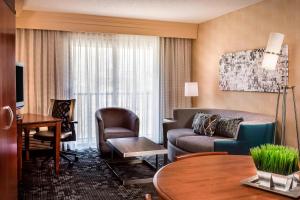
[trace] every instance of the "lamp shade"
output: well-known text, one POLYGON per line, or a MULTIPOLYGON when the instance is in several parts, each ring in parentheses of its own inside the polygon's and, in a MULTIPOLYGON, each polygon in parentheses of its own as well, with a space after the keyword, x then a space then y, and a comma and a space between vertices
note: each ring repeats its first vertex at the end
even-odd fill
POLYGON ((275 54, 279 54, 281 50, 281 48, 284 38, 284 34, 278 33, 270 33, 267 45, 266 52, 274 53, 275 54))
POLYGON ((270 33, 267 46, 265 51, 262 63, 262 67, 268 70, 275 70, 281 49, 282 44, 284 39, 284 35, 280 33, 270 33))
POLYGON ((198 83, 196 82, 186 82, 185 85, 185 96, 198 96, 198 83))

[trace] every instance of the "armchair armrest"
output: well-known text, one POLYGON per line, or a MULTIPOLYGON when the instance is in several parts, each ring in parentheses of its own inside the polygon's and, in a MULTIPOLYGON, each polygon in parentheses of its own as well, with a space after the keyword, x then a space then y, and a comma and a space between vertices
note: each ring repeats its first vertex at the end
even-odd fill
POLYGON ((97 110, 95 114, 96 122, 96 137, 97 143, 97 147, 100 151, 100 148, 101 144, 105 143, 104 136, 104 123, 99 110, 98 111, 97 110))
POLYGON ((132 114, 128 120, 129 129, 133 131, 138 138, 139 132, 139 122, 140 124, 139 119, 135 114, 132 114))

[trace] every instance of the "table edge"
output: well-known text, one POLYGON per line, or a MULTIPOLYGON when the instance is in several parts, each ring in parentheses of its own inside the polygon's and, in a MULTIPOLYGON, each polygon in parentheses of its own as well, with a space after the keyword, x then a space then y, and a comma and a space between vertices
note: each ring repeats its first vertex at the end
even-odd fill
POLYGON ((158 184, 158 176, 157 176, 161 170, 162 170, 169 165, 173 163, 170 163, 166 165, 159 169, 155 174, 153 178, 153 184, 155 189, 158 194, 159 198, 161 198, 163 200, 173 200, 172 198, 168 196, 165 192, 163 192, 158 184))
POLYGON ((166 149, 163 149, 159 150, 152 150, 138 151, 125 153, 121 153, 123 154, 123 157, 130 157, 145 156, 163 155, 167 154, 168 152, 168 150, 166 149))
MULTIPOLYGON (((160 198, 163 200, 173 200, 173 198, 172 198, 161 189, 158 183, 158 176, 161 171, 173 164, 179 162, 185 162, 187 160, 191 159, 195 159, 195 157, 190 157, 192 158, 187 158, 182 160, 176 161, 168 164, 159 169, 155 174, 153 178, 153 184, 156 191, 159 195, 159 199, 160 198)), ((246 155, 225 155, 228 156, 246 157, 250 157, 252 156, 246 155)), ((207 157, 205 156, 200 156, 203 157, 207 157)))
MULTIPOLYGON (((157 145, 162 148, 161 149, 149 150, 140 151, 124 152, 122 153, 116 146, 111 143, 111 140, 118 139, 126 139, 124 138, 113 138, 107 139, 107 144, 114 150, 119 154, 125 158, 131 157, 146 156, 163 155, 168 153, 168 150, 160 145, 145 137, 137 137, 139 138, 143 138, 148 140, 156 145, 157 145)), ((136 137, 125 137, 128 138, 136 139, 136 137)))

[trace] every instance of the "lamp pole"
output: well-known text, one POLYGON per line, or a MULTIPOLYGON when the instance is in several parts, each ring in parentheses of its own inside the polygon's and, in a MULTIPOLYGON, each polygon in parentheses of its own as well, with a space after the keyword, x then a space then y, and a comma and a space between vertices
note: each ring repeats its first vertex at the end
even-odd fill
MULTIPOLYGON (((295 91, 295 86, 292 86, 285 85, 281 86, 278 86, 278 91, 276 107, 276 118, 275 116, 276 122, 277 122, 279 111, 279 104, 281 93, 282 90, 282 117, 281 122, 282 120, 281 135, 281 145, 286 145, 286 140, 285 142, 286 136, 286 106, 288 90, 291 90, 292 92, 293 104, 294 114, 295 126, 297 138, 297 146, 298 150, 300 150, 299 133, 298 119, 297 112, 296 102, 295 91)), ((275 139, 277 130, 277 125, 275 123, 274 139, 274 141, 275 143, 275 139)))
MULTIPOLYGON (((288 69, 284 69, 284 73, 283 76, 284 80, 282 85, 278 84, 278 90, 276 106, 276 111, 274 131, 274 143, 275 143, 278 126, 277 123, 279 111, 279 104, 281 97, 281 92, 282 94, 282 113, 281 120, 282 124, 281 131, 281 139, 280 144, 282 145, 286 145, 286 126, 287 100, 288 90, 291 90, 293 99, 294 118, 295 122, 295 126, 297 138, 297 143, 298 153, 300 149, 299 138, 299 132, 297 112, 296 103, 295 90, 295 86, 289 86, 288 83, 288 69)), ((271 33, 268 42, 267 47, 264 54, 264 58, 262 63, 262 67, 269 70, 276 70, 276 67, 278 59, 281 54, 281 47, 284 39, 284 35, 280 33, 271 33)))

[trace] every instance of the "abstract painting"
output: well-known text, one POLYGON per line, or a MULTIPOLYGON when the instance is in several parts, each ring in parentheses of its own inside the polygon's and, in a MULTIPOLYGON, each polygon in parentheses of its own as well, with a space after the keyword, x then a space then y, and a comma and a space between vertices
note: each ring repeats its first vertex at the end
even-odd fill
POLYGON ((263 59, 264 49, 258 49, 241 51, 237 52, 227 53, 223 55, 220 60, 219 79, 219 86, 220 90, 237 91, 265 92, 278 92, 278 84, 285 84, 285 75, 286 73, 288 78, 288 45, 283 45, 278 61, 277 65, 276 70, 267 70, 261 67, 261 64, 263 59))

